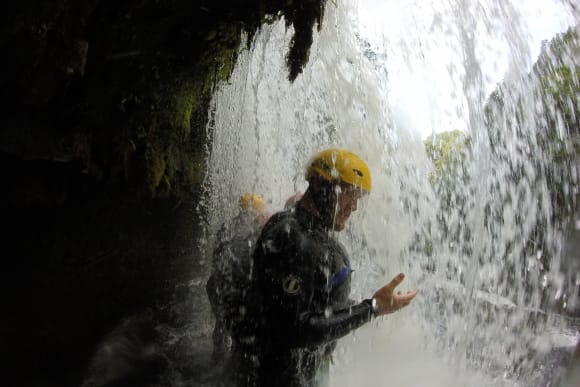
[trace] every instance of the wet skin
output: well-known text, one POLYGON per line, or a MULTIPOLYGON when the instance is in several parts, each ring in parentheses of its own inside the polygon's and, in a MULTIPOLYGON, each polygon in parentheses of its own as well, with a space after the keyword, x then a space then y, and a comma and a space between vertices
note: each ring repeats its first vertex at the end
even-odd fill
POLYGON ((336 231, 342 231, 346 226, 346 224, 351 214, 357 210, 358 200, 364 195, 364 191, 356 187, 345 184, 341 184, 336 186, 336 213, 334 218, 333 229, 336 231))

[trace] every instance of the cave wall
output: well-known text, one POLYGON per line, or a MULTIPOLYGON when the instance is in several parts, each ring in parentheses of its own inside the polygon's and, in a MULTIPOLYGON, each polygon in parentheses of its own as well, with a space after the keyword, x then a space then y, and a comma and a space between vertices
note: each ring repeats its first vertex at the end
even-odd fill
POLYGON ((208 134, 205 129, 210 98, 219 82, 227 81, 239 52, 263 24, 282 17, 297 31, 288 52, 288 78, 295 79, 308 57, 314 25, 322 21, 324 2, 320 0, 278 2, 274 1, 94 0, 56 1, 24 0, 7 4, 1 17, 0 47, 4 56, 0 64, 0 167, 4 181, 1 191, 3 268, 0 275, 0 291, 4 312, 0 324, 0 361, 9 365, 5 377, 10 385, 77 385, 87 361, 102 335, 124 316, 170 297, 175 287, 194 276, 203 253, 197 243, 204 217, 197 209, 205 168, 208 134))

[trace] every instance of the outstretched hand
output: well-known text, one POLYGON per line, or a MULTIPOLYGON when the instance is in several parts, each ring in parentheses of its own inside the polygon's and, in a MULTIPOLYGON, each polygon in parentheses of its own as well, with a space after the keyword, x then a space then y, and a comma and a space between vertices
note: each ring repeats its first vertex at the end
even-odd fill
POLYGON ((419 290, 410 291, 403 295, 400 291, 395 294, 395 288, 404 280, 405 276, 403 273, 400 273, 387 284, 377 291, 375 292, 374 297, 376 301, 378 309, 378 315, 383 315, 392 313, 408 305, 417 294, 419 290))

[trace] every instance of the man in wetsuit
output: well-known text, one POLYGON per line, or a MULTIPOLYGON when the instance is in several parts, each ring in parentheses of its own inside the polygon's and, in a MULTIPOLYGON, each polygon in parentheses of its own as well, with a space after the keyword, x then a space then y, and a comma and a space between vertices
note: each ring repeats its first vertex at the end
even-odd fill
POLYGON ((212 272, 205 287, 215 319, 213 334, 213 349, 212 360, 214 364, 226 359, 232 326, 239 318, 239 306, 244 303, 245 293, 249 285, 254 246, 262 227, 271 215, 264 200, 260 195, 249 193, 239 197, 239 212, 236 217, 222 225, 216 236, 217 243, 213 253, 212 272))
POLYGON ((295 209, 275 214, 265 226, 257 243, 254 255, 254 270, 253 285, 257 307, 250 309, 255 326, 254 369, 238 384, 262 387, 311 387, 323 385, 328 372, 329 361, 337 339, 366 323, 374 317, 394 312, 409 304, 417 294, 416 290, 403 295, 394 289, 405 278, 402 273, 376 292, 373 297, 357 304, 350 300, 351 266, 345 249, 329 232, 343 230, 350 215, 357 207, 357 201, 371 190, 371 176, 367 164, 353 153, 340 149, 328 149, 314 156, 307 169, 306 176, 309 186, 301 200, 296 203, 295 209))

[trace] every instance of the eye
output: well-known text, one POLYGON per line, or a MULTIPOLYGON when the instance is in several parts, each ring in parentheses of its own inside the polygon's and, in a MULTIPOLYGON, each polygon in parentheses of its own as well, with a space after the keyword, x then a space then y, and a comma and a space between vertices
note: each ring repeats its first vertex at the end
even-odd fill
POLYGON ((358 176, 363 177, 364 175, 361 171, 357 169, 353 169, 353 172, 358 175, 358 176))

